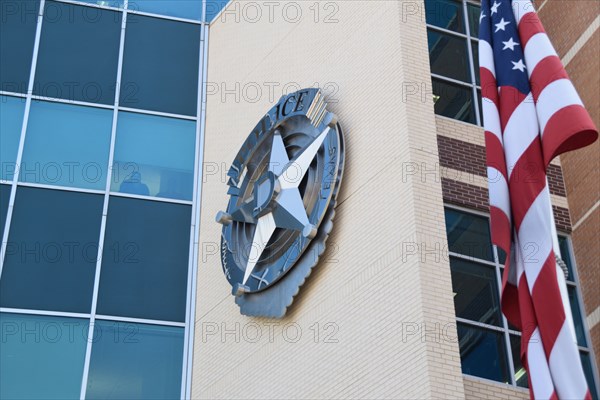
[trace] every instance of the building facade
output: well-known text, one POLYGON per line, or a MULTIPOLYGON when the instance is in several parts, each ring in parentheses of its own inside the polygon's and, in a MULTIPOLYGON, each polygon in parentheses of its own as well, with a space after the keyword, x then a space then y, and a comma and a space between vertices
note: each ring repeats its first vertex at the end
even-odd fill
MULTIPOLYGON (((468 0, 296 2, 208 1, 1 1, 1 140, 0 225, 2 240, 0 272, 0 398, 528 398, 526 374, 519 360, 520 333, 509 325, 498 308, 503 256, 490 242, 477 56, 478 2, 468 0), (213 218, 227 203, 227 169, 252 128, 282 95, 307 87, 320 87, 344 129, 347 161, 332 233, 325 252, 281 321, 241 316, 221 268, 221 228, 213 218)), ((549 181, 562 255, 569 267, 568 289, 582 362, 594 398, 598 398, 599 311, 598 270, 598 143, 551 163, 549 181)), ((593 1, 577 1, 566 13, 557 1, 536 2, 541 18, 596 124, 600 125, 598 95, 599 5, 593 1)))

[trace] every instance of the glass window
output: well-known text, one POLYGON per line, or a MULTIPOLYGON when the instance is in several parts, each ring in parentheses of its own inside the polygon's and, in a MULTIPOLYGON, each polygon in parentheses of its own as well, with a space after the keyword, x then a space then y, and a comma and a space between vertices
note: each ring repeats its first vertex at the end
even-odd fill
POLYGON ((569 301, 573 317, 573 321, 576 333, 577 341, 579 346, 586 347, 587 345, 585 334, 585 330, 584 325, 582 319, 582 314, 577 293, 576 287, 572 286, 568 286, 568 291, 569 301))
POLYGON ((102 332, 101 337, 93 343, 86 396, 89 399, 175 399, 180 397, 184 332, 183 328, 96 320, 95 330, 102 332))
POLYGON ((138 11, 184 18, 197 20, 201 20, 202 16, 202 0, 130 0, 128 4, 128 9, 138 11))
POLYGON ((460 85, 432 78, 432 87, 434 96, 435 110, 436 114, 466 122, 476 124, 476 115, 473 100, 472 90, 467 86, 460 85))
POLYGON ((517 385, 521 387, 528 388, 528 376, 526 371, 522 363, 520 354, 521 346, 521 336, 511 334, 510 337, 511 349, 515 374, 514 378, 517 385))
POLYGON ((0 241, 1 243, 4 233, 4 229, 6 221, 7 211, 10 197, 11 187, 10 185, 0 184, 0 241))
POLYGON ((457 317, 463 318, 492 325, 501 326, 502 322, 499 300, 499 292, 495 269, 496 268, 475 263, 452 257, 450 261, 452 273, 452 284, 454 295, 454 302, 457 317))
POLYGON ((16 168, 16 161, 21 133, 25 106, 25 99, 21 98, 5 96, 0 96, 0 161, 1 165, 0 180, 12 181, 16 168))
POLYGON ((45 5, 44 16, 33 94, 41 96, 114 105, 122 13, 104 9, 47 1, 45 5))
POLYGON ((428 0, 425 2, 426 18, 427 25, 428 24, 454 31, 464 33, 464 20, 462 8, 462 3, 452 0, 428 0))
POLYGON ((568 281, 574 281, 573 268, 570 250, 568 242, 568 238, 563 236, 558 237, 561 254, 561 257, 566 264, 568 269, 568 281))
POLYGON ((593 400, 598 400, 598 394, 596 390, 595 391, 596 386, 595 385, 594 374, 592 366, 592 359, 588 352, 581 352, 580 355, 584 372, 593 400))
POLYGON ((1 84, 0 89, 4 91, 23 93, 27 93, 30 74, 39 8, 39 0, 18 0, 14 1, 1 1, 0 44, 0 80, 1 84))
POLYGON ((479 37, 479 32, 480 14, 481 10, 479 6, 473 4, 467 3, 467 9, 470 31, 471 37, 479 37))
POLYGON ((24 187, 19 187, 17 193, 0 285, 0 306, 10 308, 33 309, 85 313, 90 312, 104 196, 99 195, 24 187))
POLYGON ((109 203, 105 240, 104 244, 97 313, 105 315, 184 322, 185 318, 191 206, 111 196, 109 203))
POLYGON ((83 319, 4 313, 0 313, 0 329, 2 335, 0 358, 0 399, 74 399, 79 398, 85 358, 88 321, 83 319))
POLYGON ((124 0, 76 0, 86 3, 95 4, 95 5, 111 7, 119 8, 123 8, 124 4, 124 0))
POLYGON ((127 33, 125 39, 125 47, 120 98, 120 106, 170 113, 195 116, 197 111, 197 91, 199 71, 200 25, 129 14, 127 18, 127 33))
POLYGON ((462 373, 507 383, 510 382, 509 378, 506 354, 503 335, 502 333, 472 326, 464 324, 458 323, 458 336, 462 369, 462 373))
POLYGON ((193 121, 124 112, 120 112, 118 118, 117 130, 111 187, 111 191, 126 193, 187 200, 192 200, 195 147, 195 122, 193 121))
POLYGON ((449 249, 452 252, 461 254, 490 261, 494 260, 493 255, 488 218, 482 217, 452 209, 445 208, 446 227, 449 249))
POLYGON ((106 186, 106 176, 108 165, 113 112, 111 110, 49 102, 32 102, 20 172, 19 180, 25 182, 103 190, 106 186))
POLYGON ((229 0, 206 0, 206 19, 204 19, 208 22, 211 22, 221 11, 229 2, 229 0))
POLYGON ((467 44, 466 39, 432 30, 428 30, 428 43, 430 60, 431 72, 435 74, 459 80, 466 82, 470 82, 470 76, 468 59, 467 44))
MULTIPOLYGON (((479 60, 478 43, 477 41, 471 41, 472 50, 473 54, 473 59, 475 76, 477 85, 480 85, 480 83, 479 60)), ((482 110, 481 104, 481 100, 480 103, 480 110, 482 110)))

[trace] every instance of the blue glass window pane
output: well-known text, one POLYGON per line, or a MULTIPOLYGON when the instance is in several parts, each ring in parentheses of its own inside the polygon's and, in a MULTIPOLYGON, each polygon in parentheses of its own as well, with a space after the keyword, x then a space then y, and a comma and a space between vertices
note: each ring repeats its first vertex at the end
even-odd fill
POLYGON ((567 266, 568 272, 568 281, 574 281, 573 266, 570 250, 568 242, 568 238, 563 236, 558 236, 559 244, 561 253, 561 257, 567 266))
POLYGON ((0 330, 2 334, 0 357, 0 399, 79 399, 85 358, 88 321, 84 319, 0 313, 0 330))
POLYGON ((504 343, 504 338, 502 333, 459 323, 457 327, 462 369, 462 373, 506 383, 510 382, 509 379, 506 350, 504 343))
POLYGON ((93 343, 86 396, 89 399, 176 399, 180 397, 184 332, 183 328, 96 320, 95 330, 102 332, 101 338, 93 343))
POLYGON ((81 2, 88 3, 103 6, 119 8, 123 8, 124 4, 124 0, 77 0, 81 2))
POLYGON ((120 112, 118 118, 117 131, 111 188, 112 191, 132 194, 171 198, 185 200, 192 200, 194 168, 195 138, 195 122, 185 120, 132 113, 120 112))
POLYGON ((433 25, 450 30, 463 33, 465 32, 464 20, 462 6, 461 2, 454 0, 425 0, 425 15, 427 24, 433 25))
POLYGON ((21 132, 23 120, 25 104, 25 99, 5 96, 0 96, 0 161, 1 167, 0 180, 12 180, 16 169, 16 160, 21 132))
POLYGON ((108 165, 113 112, 111 110, 49 102, 32 102, 20 171, 19 181, 25 182, 103 190, 106 186, 106 176, 108 165))
POLYGON ((107 104, 114 104, 122 16, 120 12, 97 8, 47 1, 45 4, 44 17, 33 93, 41 96, 107 104))
POLYGON ((107 315, 184 322, 185 318, 191 206, 111 196, 109 203, 108 214, 102 262, 97 313, 107 315))
POLYGON ((573 318, 573 321, 576 333, 577 341, 579 346, 586 347, 587 345, 585 334, 585 330, 582 319, 582 314, 577 293, 576 287, 568 286, 568 292, 570 305, 573 318))
POLYGON ((528 388, 528 376, 526 371, 521 360, 520 350, 521 344, 521 336, 511 334, 510 337, 511 349, 513 361, 513 365, 515 373, 515 381, 517 385, 524 388, 528 388))
POLYGON ((434 109, 436 114, 474 124, 476 123, 476 115, 474 105, 473 93, 471 88, 438 79, 432 78, 432 89, 434 97, 434 109))
POLYGON ((197 112, 197 92, 199 72, 200 25, 130 14, 127 17, 127 33, 125 39, 125 46, 120 97, 120 106, 194 116, 197 112))
POLYGON ((98 195, 24 187, 19 187, 17 191, 4 265, 0 282, 0 307, 86 313, 90 312, 104 196, 98 195))
POLYGON ((206 22, 211 22, 219 13, 229 2, 229 0, 206 0, 206 19, 205 17, 206 22))
POLYGON ((6 218, 11 189, 11 185, 0 184, 0 242, 3 237, 6 218))
POLYGON ((468 3, 467 5, 469 25, 470 27, 470 33, 472 37, 479 37, 479 22, 481 10, 480 6, 478 6, 468 3))
POLYGON ((0 90, 21 93, 27 92, 30 75, 39 6, 39 0, 1 0, 0 5, 0 16, 1 20, 0 27, 0 78, 0 90))
POLYGON ((594 374, 592 366, 592 359, 589 353, 585 352, 581 352, 580 355, 583 368, 584 372, 588 385, 593 400, 598 400, 598 393, 596 389, 596 386, 594 378, 594 374))
POLYGON ((450 263, 452 274, 452 286, 454 294, 454 304, 457 317, 493 325, 501 326, 502 320, 500 308, 499 293, 496 275, 494 267, 487 266, 456 258, 450 257, 450 263))
POLYGON ((130 0, 128 4, 128 9, 138 11, 171 16, 196 20, 201 20, 202 14, 202 0, 130 0))
POLYGON ((457 210, 446 208, 445 211, 446 227, 449 250, 453 252, 490 261, 494 260, 493 255, 488 218, 466 213, 457 210))
POLYGON ((429 29, 427 31, 431 73, 466 82, 470 82, 470 71, 467 48, 467 43, 466 39, 429 29))

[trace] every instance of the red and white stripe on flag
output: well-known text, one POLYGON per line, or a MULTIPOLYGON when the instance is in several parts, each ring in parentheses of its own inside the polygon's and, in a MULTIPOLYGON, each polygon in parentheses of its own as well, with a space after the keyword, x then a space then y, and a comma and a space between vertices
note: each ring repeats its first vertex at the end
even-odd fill
POLYGON ((522 331, 521 359, 528 372, 531 399, 591 399, 583 371, 574 334, 565 314, 571 310, 561 296, 553 243, 553 223, 546 171, 551 160, 562 153, 589 145, 597 139, 598 132, 575 90, 530 1, 526 0, 482 0, 482 13, 480 23, 479 57, 489 185, 492 241, 507 253, 502 292, 502 309, 508 320, 522 331))

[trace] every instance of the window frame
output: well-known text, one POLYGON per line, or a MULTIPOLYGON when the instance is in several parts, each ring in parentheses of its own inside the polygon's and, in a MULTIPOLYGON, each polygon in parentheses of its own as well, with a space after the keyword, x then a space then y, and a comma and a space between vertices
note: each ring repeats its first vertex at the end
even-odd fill
MULTIPOLYGON (((471 0, 451 0, 461 4, 460 11, 462 15, 464 22, 465 33, 461 33, 437 26, 426 22, 426 28, 427 32, 432 31, 441 33, 461 38, 467 41, 467 50, 470 78, 471 82, 465 82, 431 72, 431 77, 444 82, 459 85, 470 90, 474 108, 476 121, 475 125, 479 126, 483 126, 482 115, 482 111, 479 105, 479 96, 478 94, 481 90, 481 85, 477 83, 476 73, 478 75, 480 71, 476 71, 473 55, 473 44, 479 42, 479 38, 475 36, 471 35, 471 30, 469 20, 468 4, 479 7, 482 7, 479 2, 471 0)), ((460 121, 471 124, 471 122, 465 121, 460 121)), ((453 119, 455 118, 447 117, 453 119)))
MULTIPOLYGON (((577 271, 577 265, 573 250, 571 238, 570 234, 559 230, 558 235, 566 239, 567 247, 573 270, 573 280, 567 280, 567 288, 575 288, 576 293, 579 304, 579 309, 587 346, 577 345, 579 354, 584 353, 588 354, 590 357, 595 388, 589 388, 599 393, 598 371, 588 325, 587 324, 585 307, 581 293, 579 277, 577 271)), ((521 337, 521 332, 511 329, 508 325, 508 321, 502 312, 502 326, 496 326, 455 316, 457 323, 489 330, 497 332, 503 332, 506 355, 510 377, 510 382, 505 383, 492 380, 474 375, 463 373, 463 375, 491 382, 505 384, 518 389, 527 390, 526 388, 517 385, 515 376, 514 365, 510 340, 511 335, 521 337)), ((499 289, 501 290, 502 284, 502 274, 504 266, 500 264, 497 246, 492 244, 494 258, 493 262, 449 251, 447 256, 469 261, 482 266, 495 269, 499 289)), ((454 210, 469 215, 484 217, 489 220, 490 217, 489 213, 455 205, 448 203, 444 203, 444 209, 454 210)))

